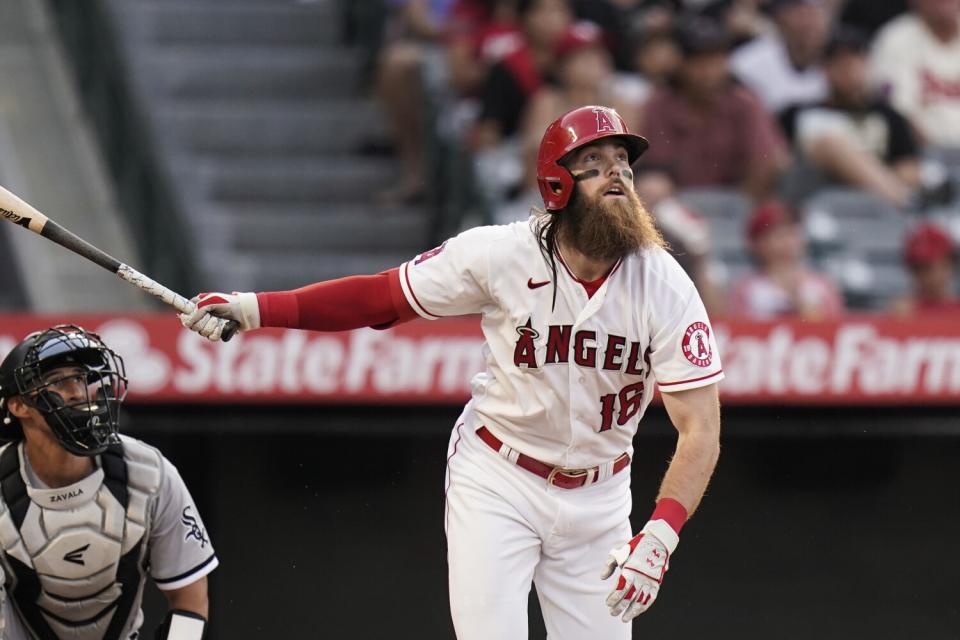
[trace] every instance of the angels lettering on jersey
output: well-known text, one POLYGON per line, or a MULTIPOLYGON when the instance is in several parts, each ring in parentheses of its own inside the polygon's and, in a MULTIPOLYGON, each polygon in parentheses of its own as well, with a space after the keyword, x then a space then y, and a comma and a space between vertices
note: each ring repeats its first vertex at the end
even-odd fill
POLYGON ((483 424, 507 445, 541 460, 570 467, 588 467, 632 450, 632 438, 657 385, 664 391, 680 391, 718 382, 724 377, 709 320, 692 282, 669 254, 660 248, 645 249, 624 257, 592 293, 559 262, 555 278, 539 247, 534 219, 509 225, 471 229, 400 266, 400 284, 410 305, 425 319, 478 313, 485 341, 486 368, 471 379, 472 399, 464 414, 477 426, 483 424))

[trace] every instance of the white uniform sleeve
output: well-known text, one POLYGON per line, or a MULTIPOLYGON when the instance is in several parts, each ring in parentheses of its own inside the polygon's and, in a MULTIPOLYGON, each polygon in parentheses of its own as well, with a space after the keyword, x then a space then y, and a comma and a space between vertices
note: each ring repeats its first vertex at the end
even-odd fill
POLYGON ((905 47, 903 33, 905 25, 900 21, 892 25, 897 28, 882 28, 875 40, 869 56, 869 70, 874 82, 896 109, 906 116, 911 117, 918 111, 920 96, 919 74, 913 63, 909 42, 905 47))
POLYGON ((693 284, 672 258, 668 258, 670 264, 666 276, 662 276, 652 283, 651 292, 655 294, 651 301, 651 365, 653 373, 661 392, 675 392, 713 384, 723 379, 722 366, 717 348, 715 335, 700 297, 693 284))
POLYGON ((418 314, 427 319, 477 313, 490 301, 489 286, 489 255, 495 227, 476 227, 448 240, 438 247, 417 256, 400 266, 400 279, 402 290, 409 303, 418 314))
POLYGON ((218 560, 193 500, 177 469, 164 456, 163 461, 163 479, 155 509, 153 527, 150 536, 150 574, 160 590, 171 590, 181 588, 192 583, 213 571, 218 566, 218 560))

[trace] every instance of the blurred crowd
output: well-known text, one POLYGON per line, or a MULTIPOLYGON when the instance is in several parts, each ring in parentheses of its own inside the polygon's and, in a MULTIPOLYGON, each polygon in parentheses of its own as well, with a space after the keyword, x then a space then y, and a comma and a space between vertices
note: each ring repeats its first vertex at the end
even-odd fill
POLYGON ((426 142, 435 133, 453 138, 469 153, 485 222, 505 223, 524 218, 539 201, 533 162, 545 127, 566 110, 589 103, 613 106, 652 145, 635 168, 638 192, 713 312, 766 317, 827 318, 858 308, 905 314, 960 311, 954 274, 960 218, 960 0, 390 0, 391 13, 374 85, 390 125, 402 170, 399 181, 380 196, 386 202, 417 202, 424 198, 431 179, 426 142))

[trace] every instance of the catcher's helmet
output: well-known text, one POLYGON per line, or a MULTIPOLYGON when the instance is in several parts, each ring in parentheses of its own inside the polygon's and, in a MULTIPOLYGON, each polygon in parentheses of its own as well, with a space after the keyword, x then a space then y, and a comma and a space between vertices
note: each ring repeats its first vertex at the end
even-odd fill
POLYGON ((93 456, 101 453, 111 444, 118 443, 118 412, 126 394, 127 382, 122 358, 105 345, 98 335, 73 325, 58 325, 44 331, 30 334, 9 353, 0 365, 0 409, 4 410, 4 424, 11 425, 15 420, 5 405, 9 397, 18 396, 43 415, 54 434, 65 449, 77 455, 93 456), (65 369, 63 376, 47 375, 58 369, 65 369))
POLYGON ((547 211, 556 211, 565 208, 573 191, 574 178, 561 162, 571 151, 597 140, 609 137, 619 138, 627 148, 629 161, 631 165, 645 152, 649 145, 645 138, 630 133, 622 117, 612 108, 600 106, 584 106, 568 112, 548 126, 540 144, 537 163, 537 180, 547 211))

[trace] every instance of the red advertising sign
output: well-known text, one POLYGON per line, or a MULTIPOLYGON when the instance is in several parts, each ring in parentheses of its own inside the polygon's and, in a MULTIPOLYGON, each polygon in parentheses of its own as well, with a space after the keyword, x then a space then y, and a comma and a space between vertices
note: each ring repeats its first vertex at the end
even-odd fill
MULTIPOLYGON (((95 331, 125 359, 130 381, 130 403, 372 403, 459 404, 469 397, 469 378, 484 367, 481 333, 476 318, 410 322, 390 331, 358 330, 339 334, 269 329, 238 336, 230 343, 211 343, 182 328, 172 314, 118 316, 86 315, 56 316, 0 315, 0 354, 4 354, 28 332, 67 320, 95 331)), ((715 322, 714 327, 726 376, 720 387, 725 404, 905 405, 960 404, 960 320, 947 318, 910 320, 865 316, 834 322, 808 323, 715 322)))

